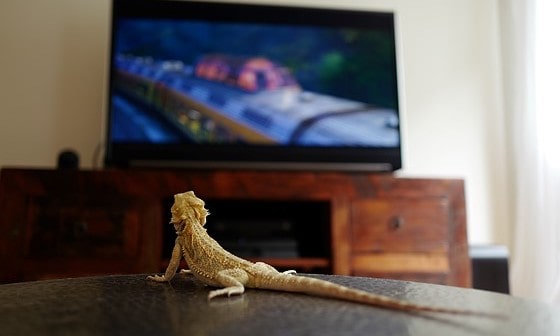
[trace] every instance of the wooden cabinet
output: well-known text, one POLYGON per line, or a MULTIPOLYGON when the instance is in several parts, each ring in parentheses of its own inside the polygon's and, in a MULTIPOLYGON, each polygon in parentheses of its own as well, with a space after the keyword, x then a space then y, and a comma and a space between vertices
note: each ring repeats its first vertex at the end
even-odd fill
POLYGON ((120 170, 74 171, 3 169, 0 174, 0 281, 4 282, 99 274, 160 272, 166 266, 172 246, 174 234, 168 224, 170 203, 173 194, 191 190, 204 199, 213 214, 208 220, 209 230, 231 248, 250 253, 263 247, 268 252, 246 257, 267 262, 281 268, 294 268, 303 271, 406 279, 469 287, 471 283, 466 233, 464 189, 462 180, 442 179, 405 179, 386 174, 327 172, 229 170, 120 170), (246 247, 235 246, 235 241, 245 241, 246 247))

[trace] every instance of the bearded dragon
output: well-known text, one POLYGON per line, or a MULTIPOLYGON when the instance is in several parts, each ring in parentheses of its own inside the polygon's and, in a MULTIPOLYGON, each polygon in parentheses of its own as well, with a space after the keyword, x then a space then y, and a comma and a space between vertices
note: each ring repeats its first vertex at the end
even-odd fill
POLYGON ((343 300, 397 310, 413 312, 434 312, 454 314, 483 315, 493 315, 471 311, 428 306, 407 302, 361 290, 354 289, 323 280, 309 277, 293 275, 294 271, 280 272, 273 267, 263 262, 254 263, 238 257, 223 249, 214 239, 209 236, 204 227, 209 212, 205 207, 204 201, 195 196, 193 191, 174 195, 174 203, 171 209, 171 222, 174 226, 177 235, 170 262, 164 274, 148 276, 149 280, 160 282, 170 281, 175 275, 180 262, 183 256, 190 269, 182 272, 191 273, 205 284, 219 288, 209 292, 208 299, 223 296, 239 295, 243 294, 246 288, 264 289, 298 293, 343 300))

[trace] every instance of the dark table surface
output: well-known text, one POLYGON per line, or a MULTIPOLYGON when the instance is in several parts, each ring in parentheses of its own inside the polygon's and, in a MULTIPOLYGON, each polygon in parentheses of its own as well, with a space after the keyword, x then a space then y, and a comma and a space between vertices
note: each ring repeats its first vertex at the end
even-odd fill
POLYGON ((170 283, 156 283, 145 280, 146 275, 120 275, 7 284, 0 286, 0 334, 5 335, 253 335, 521 335, 560 335, 560 308, 542 303, 484 291, 401 281, 339 276, 312 275, 341 284, 422 304, 503 313, 505 318, 495 318, 439 314, 435 313, 411 314, 357 304, 302 295, 250 289, 241 297, 206 299, 209 289, 189 275, 178 276, 170 283))

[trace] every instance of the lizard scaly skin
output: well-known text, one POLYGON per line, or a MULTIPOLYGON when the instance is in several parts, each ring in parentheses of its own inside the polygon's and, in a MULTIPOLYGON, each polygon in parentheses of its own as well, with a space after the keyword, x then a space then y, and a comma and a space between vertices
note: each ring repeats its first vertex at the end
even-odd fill
POLYGON ((149 276, 148 279, 159 282, 170 281, 175 275, 182 256, 190 268, 189 272, 206 284, 218 288, 209 292, 209 298, 244 294, 245 288, 264 289, 307 294, 317 296, 343 300, 403 311, 418 312, 435 312, 455 314, 484 315, 494 315, 464 310, 435 307, 407 302, 376 294, 343 286, 323 280, 307 277, 293 275, 291 271, 282 273, 271 266, 261 262, 254 263, 238 257, 225 250, 212 238, 208 235, 204 227, 208 213, 202 200, 196 197, 193 191, 174 195, 174 203, 171 209, 172 215, 171 223, 175 226, 177 235, 171 259, 164 275, 149 276))

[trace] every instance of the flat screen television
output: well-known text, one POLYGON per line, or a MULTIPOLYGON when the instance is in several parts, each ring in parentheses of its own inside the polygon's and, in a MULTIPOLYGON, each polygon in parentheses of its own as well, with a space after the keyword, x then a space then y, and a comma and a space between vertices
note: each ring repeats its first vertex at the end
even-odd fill
POLYGON ((392 171, 401 168, 401 147, 396 46, 394 17, 393 13, 308 7, 168 0, 113 0, 105 164, 111 166, 202 167, 392 171))

